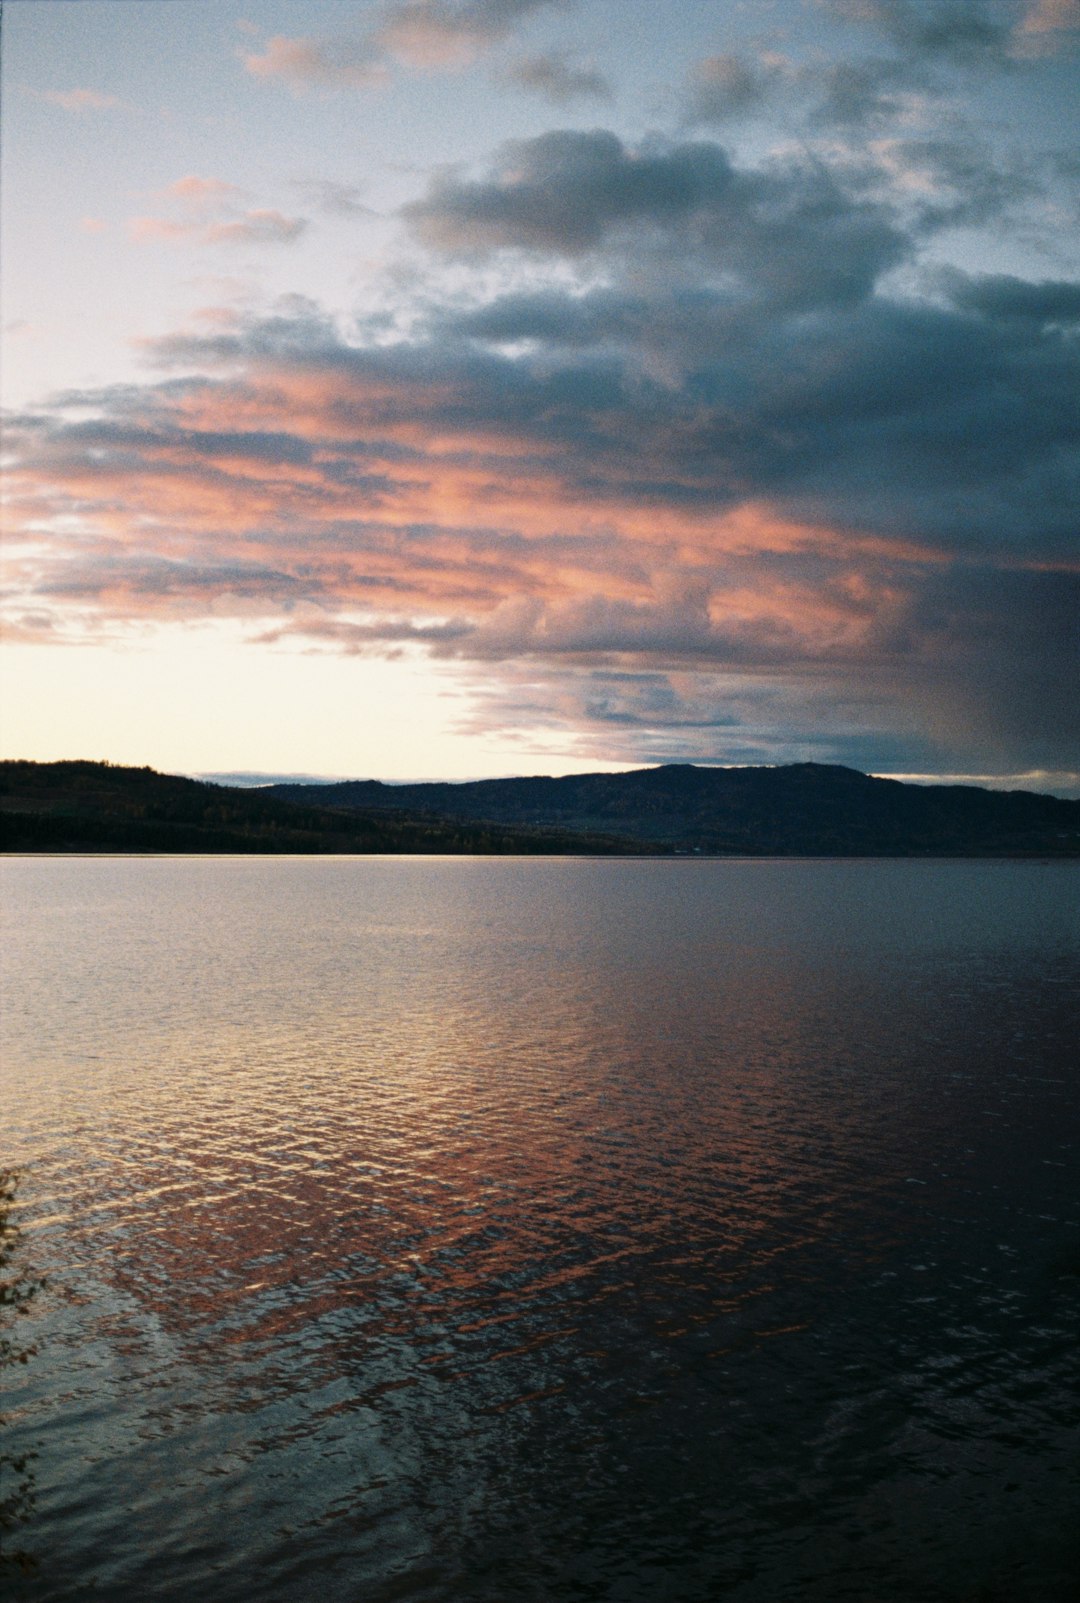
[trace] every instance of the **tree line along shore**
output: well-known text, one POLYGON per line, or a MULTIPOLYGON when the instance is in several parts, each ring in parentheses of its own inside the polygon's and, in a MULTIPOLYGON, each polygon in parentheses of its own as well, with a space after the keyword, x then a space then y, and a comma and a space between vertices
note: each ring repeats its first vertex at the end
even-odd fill
POLYGON ((244 789, 108 763, 75 760, 49 763, 0 762, 0 849, 10 853, 118 852, 175 853, 543 855, 1000 856, 1080 857, 1080 802, 1022 791, 998 792, 974 786, 902 784, 836 765, 806 763, 774 767, 717 768, 676 765, 612 774, 393 785, 371 780, 244 789))

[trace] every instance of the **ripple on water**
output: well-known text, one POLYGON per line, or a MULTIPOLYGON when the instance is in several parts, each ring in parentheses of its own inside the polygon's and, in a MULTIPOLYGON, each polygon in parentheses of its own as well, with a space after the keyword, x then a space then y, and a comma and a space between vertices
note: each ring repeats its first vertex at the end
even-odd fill
POLYGON ((1069 1532, 1080 1486, 1077 1462, 1076 925, 1073 870, 1039 864, 95 861, 5 863, 19 924, 4 956, 10 1143, 23 1165, 24 1255, 52 1281, 36 1325, 40 1352, 18 1375, 9 1430, 38 1446, 36 1504, 25 1539, 42 1557, 34 1598, 410 1600, 780 1598, 1065 1603, 1080 1575, 1069 1532))

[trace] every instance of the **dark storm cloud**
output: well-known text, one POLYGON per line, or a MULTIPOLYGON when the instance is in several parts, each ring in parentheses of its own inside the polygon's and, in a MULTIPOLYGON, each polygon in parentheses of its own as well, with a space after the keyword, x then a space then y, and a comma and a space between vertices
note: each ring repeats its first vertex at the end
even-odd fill
MULTIPOLYGON (((557 674, 531 663, 526 670, 507 669, 484 685, 470 727, 478 731, 523 727, 577 739, 581 756, 639 764, 718 761, 740 764, 800 762, 842 762, 867 772, 934 772, 942 749, 903 677, 885 688, 882 676, 871 673, 844 676, 805 672, 788 676, 643 669, 639 670, 560 664, 557 674)), ((1078 776, 1068 768, 1054 775, 1063 791, 1076 787, 1078 776)), ((984 757, 975 725, 969 725, 970 751, 984 757)), ((994 764, 989 772, 1017 772, 994 764)))
POLYGON ((541 655, 493 680, 477 718, 478 727, 526 726, 585 732, 585 751, 597 758, 640 762, 709 761, 720 750, 733 762, 840 761, 868 771, 934 772, 944 751, 951 752, 969 775, 1031 774, 1030 788, 1046 788, 1051 774, 1057 787, 1072 794, 1079 788, 1080 708, 1070 667, 1080 650, 1080 575, 1011 571, 961 564, 926 571, 908 593, 894 624, 845 663, 821 659, 785 663, 783 654, 762 653, 762 663, 717 649, 711 670, 705 659, 638 656, 640 667, 614 669, 584 657, 553 664, 541 655))
MULTIPOLYGON (((511 347, 519 340, 559 365, 535 373, 517 399, 503 398, 511 412, 522 400, 537 408, 527 428, 554 431, 557 418, 572 420, 566 436, 581 442, 582 473, 632 472, 636 493, 718 504, 747 494, 780 497, 791 511, 965 550, 1013 544, 1060 555, 1075 538, 1080 438, 1080 352, 1059 323, 1075 303, 1076 285, 1029 286, 954 276, 949 281, 956 309, 871 296, 860 304, 779 315, 774 304, 753 305, 705 290, 647 298, 605 289, 578 296, 556 291, 505 296, 443 320, 440 337, 464 336, 477 345, 511 347), (653 351, 667 359, 667 386, 647 381, 653 351), (603 423, 616 407, 617 432, 603 423)), ((526 354, 507 363, 514 375, 530 369, 526 354)), ((489 381, 503 385, 507 373, 494 368, 489 381)))
POLYGON ((1080 659, 1080 566, 1070 571, 1026 571, 981 564, 968 564, 931 575, 911 601, 905 625, 910 634, 902 641, 907 658, 933 667, 926 681, 935 696, 935 709, 953 748, 975 756, 978 749, 1023 768, 1045 767, 1054 752, 1075 763, 1080 747, 1080 698, 1076 694, 1076 666, 1080 659))

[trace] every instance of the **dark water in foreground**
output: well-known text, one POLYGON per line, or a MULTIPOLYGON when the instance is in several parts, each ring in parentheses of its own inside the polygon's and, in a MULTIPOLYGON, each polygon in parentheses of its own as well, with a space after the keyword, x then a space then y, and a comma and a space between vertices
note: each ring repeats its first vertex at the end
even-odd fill
POLYGON ((1080 1597, 1080 1007, 1080 871, 1042 864, 248 859, 5 861, 3 1159, 21 1163, 22 1266, 51 1280, 25 1330, 39 1351, 4 1380, 10 1445, 36 1447, 34 1505, 19 1538, 41 1561, 36 1579, 11 1581, 15 1599, 245 1603, 535 1600, 1060 1603, 1080 1597))

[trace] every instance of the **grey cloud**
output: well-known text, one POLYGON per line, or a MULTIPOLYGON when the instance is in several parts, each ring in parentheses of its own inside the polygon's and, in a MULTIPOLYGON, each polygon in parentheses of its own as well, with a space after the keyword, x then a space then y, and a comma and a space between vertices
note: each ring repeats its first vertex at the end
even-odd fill
POLYGON ((505 345, 520 337, 566 353, 552 371, 530 370, 529 355, 485 369, 464 359, 460 371, 497 390, 482 410, 505 415, 516 426, 577 442, 583 475, 624 477, 638 497, 721 504, 748 494, 778 499, 798 515, 942 543, 960 550, 1028 543, 1049 555, 1067 550, 1075 537, 1080 478, 1080 353, 1062 332, 977 315, 883 301, 780 320, 766 308, 758 316, 701 293, 660 303, 602 291, 588 297, 506 297, 459 319, 466 336, 505 345), (657 336, 673 349, 684 374, 677 389, 657 387, 641 376, 641 350, 657 336))
POLYGON ((1007 24, 994 21, 988 13, 989 7, 958 0, 928 6, 923 3, 896 4, 894 0, 886 16, 886 29, 900 44, 917 53, 961 62, 1002 59, 1009 45, 1011 30, 1007 24))
POLYGON ((254 644, 275 644, 285 639, 298 637, 318 642, 350 654, 364 654, 390 646, 417 645, 432 648, 451 647, 469 639, 475 631, 475 625, 456 618, 445 623, 419 624, 397 619, 386 619, 371 623, 360 624, 350 620, 326 617, 308 617, 299 625, 289 625, 265 631, 251 638, 254 644))
POLYGON ((435 328, 446 335, 459 336, 497 345, 529 341, 548 349, 633 344, 645 337, 647 324, 663 315, 656 302, 615 290, 595 290, 578 296, 551 289, 502 295, 473 308, 437 313, 435 328))
POLYGON ((298 217, 288 217, 274 209, 255 209, 247 212, 241 218, 212 225, 204 231, 203 238, 209 243, 246 244, 273 243, 290 243, 296 240, 308 226, 306 219, 298 217))
POLYGON ((642 651, 632 629, 619 634, 620 652, 605 638, 603 657, 552 660, 535 641, 528 669, 509 668, 492 684, 480 723, 515 722, 574 730, 593 754, 643 762, 681 760, 742 762, 839 761, 872 771, 940 769, 945 754, 1004 773, 1056 772, 1064 785, 1076 785, 1080 742, 1080 710, 1069 668, 1079 648, 1080 576, 1011 571, 957 564, 923 573, 904 603, 906 638, 902 647, 885 639, 851 663, 789 659, 764 647, 758 660, 716 642, 713 667, 689 657, 665 662, 666 650, 642 651))
POLYGON ((227 217, 217 222, 178 221, 159 217, 143 217, 132 219, 129 224, 132 237, 138 240, 172 242, 190 240, 200 244, 218 245, 287 244, 294 242, 308 227, 307 218, 289 217, 274 209, 252 209, 238 216, 227 217))
MULTIPOLYGON (((274 312, 264 316, 237 317, 229 328, 217 334, 178 334, 163 336, 147 343, 145 349, 156 365, 163 368, 196 364, 217 365, 303 353, 310 359, 324 356, 329 359, 342 348, 335 322, 307 297, 292 294, 279 301, 274 312)), ((123 406, 140 392, 116 392, 116 406, 123 406)), ((68 393, 57 399, 64 406, 79 405, 79 396, 68 393)), ((186 387, 187 380, 172 381, 178 391, 186 387)))
POLYGON ((535 13, 550 9, 565 9, 573 0, 396 0, 387 6, 375 36, 378 45, 405 60, 421 65, 435 65, 479 49, 486 49, 508 38, 535 13))
POLYGON ((567 0, 397 0, 386 7, 385 18, 390 24, 405 18, 420 18, 448 31, 458 30, 471 35, 479 31, 491 38, 500 38, 532 15, 545 9, 566 9, 567 0))
POLYGON ((979 752, 1025 770, 1076 765, 1080 746, 1080 700, 1075 693, 1075 665, 1080 656, 1080 572, 1021 571, 976 565, 965 565, 930 575, 909 604, 915 662, 933 664, 926 688, 932 692, 943 741, 956 751, 979 752))
POLYGON ((785 304, 808 306, 857 300, 869 293, 880 274, 901 261, 911 246, 881 205, 849 197, 826 170, 815 163, 791 163, 764 171, 735 169, 721 146, 703 141, 630 150, 611 132, 559 130, 508 145, 491 177, 477 181, 446 174, 435 180, 427 197, 404 208, 404 215, 421 241, 447 253, 474 257, 507 249, 573 257, 604 249, 639 257, 651 247, 665 250, 671 263, 694 254, 714 271, 738 274, 747 292, 764 293, 785 304))
POLYGON ((1021 163, 996 160, 976 139, 938 138, 895 140, 890 147, 890 157, 911 173, 924 175, 932 190, 917 212, 918 225, 923 232, 949 227, 985 224, 1026 201, 1039 190, 1036 181, 1021 163))
POLYGON ((972 321, 925 307, 881 303, 807 334, 790 350, 791 378, 756 385, 747 455, 763 457, 775 487, 785 481, 802 516, 831 508, 856 525, 916 533, 963 548, 1031 542, 1050 553, 1066 550, 1075 538, 1080 475, 1080 353, 1065 337, 1013 329, 998 333, 986 319, 972 321))
POLYGON ((850 20, 869 23, 904 51, 913 56, 965 64, 999 63, 1007 59, 1013 35, 1014 16, 1004 15, 996 0, 827 0, 833 9, 850 20))
POLYGON ((261 48, 242 57, 247 71, 258 78, 281 80, 297 92, 318 91, 369 90, 386 82, 389 75, 387 56, 420 67, 455 66, 511 37, 532 14, 546 8, 563 8, 572 0, 395 0, 384 8, 379 22, 364 35, 327 37, 272 35, 261 48))
POLYGON ((363 190, 358 186, 344 184, 328 180, 312 180, 300 182, 297 187, 309 198, 310 202, 329 215, 351 217, 356 216, 371 217, 380 215, 363 201, 363 190))
POLYGON ((689 123, 698 125, 723 124, 756 108, 766 99, 771 76, 759 65, 734 54, 724 54, 703 58, 689 73, 685 96, 685 117, 689 123))
POLYGON ((845 763, 865 771, 940 767, 942 746, 903 714, 903 694, 890 694, 888 686, 871 682, 858 689, 850 678, 774 674, 732 675, 705 672, 559 665, 557 673, 531 663, 520 673, 510 667, 480 687, 480 705, 468 724, 474 730, 521 727, 558 732, 584 757, 644 764, 678 762, 753 764, 813 761, 845 763))
POLYGON ((957 89, 962 75, 989 77, 1024 71, 1033 58, 1067 47, 1069 29, 1062 10, 1074 0, 1046 0, 1045 8, 1038 0, 1026 5, 1023 0, 820 0, 845 20, 866 25, 892 47, 892 54, 847 54, 826 65, 806 62, 795 74, 799 85, 811 98, 810 124, 848 131, 893 127, 901 134, 905 123, 932 110, 939 127, 957 123, 957 89))
MULTIPOLYGON (((1080 486, 1080 350, 1057 322, 999 314, 992 280, 954 286, 955 308, 877 298, 815 310, 747 304, 708 289, 645 296, 615 289, 502 296, 471 309, 442 312, 426 339, 383 347, 345 346, 311 310, 238 327, 233 335, 169 342, 164 353, 187 366, 220 366, 222 388, 265 364, 333 378, 344 444, 321 455, 321 475, 371 471, 349 431, 353 390, 363 401, 364 426, 382 463, 423 461, 423 450, 391 433, 407 423, 511 442, 519 466, 557 457, 564 482, 586 499, 620 495, 646 505, 717 509, 761 497, 794 517, 923 542, 957 553, 1008 550, 1055 560, 1075 547, 1080 486), (663 382, 650 376, 654 350, 670 360, 663 382)), ((183 380, 104 395, 99 422, 67 425, 44 414, 19 420, 36 454, 69 453, 95 473, 123 450, 139 459, 153 443, 148 427, 171 428, 170 407, 207 381, 183 380)), ((281 417, 249 436, 246 450, 284 461, 310 451, 281 417)), ((240 441, 185 431, 196 461, 207 464, 242 449, 240 441)), ((1076 285, 1031 286, 1056 308, 1075 304, 1076 285)), ((1022 292, 1006 281, 1006 302, 1015 309, 1022 292)))
POLYGON ((405 216, 425 242, 438 248, 467 253, 514 248, 573 255, 599 245, 615 226, 631 222, 681 222, 707 204, 715 207, 736 181, 727 155, 715 145, 689 145, 637 158, 610 131, 555 130, 533 139, 509 143, 492 177, 484 181, 463 180, 451 175, 437 179, 428 197, 405 208, 405 216))
POLYGON ((509 66, 507 77, 520 87, 540 95, 553 104, 561 106, 584 100, 609 100, 612 96, 611 86, 597 69, 575 65, 564 52, 553 51, 524 57, 509 66))
POLYGON ((350 38, 324 39, 275 35, 268 39, 260 53, 250 53, 244 57, 245 68, 254 76, 266 79, 280 79, 299 92, 311 89, 327 90, 368 89, 383 82, 386 70, 366 42, 350 38))
POLYGON ((304 592, 304 585, 296 575, 274 569, 261 562, 170 560, 147 553, 97 554, 92 561, 71 561, 56 577, 44 577, 38 582, 37 593, 48 601, 96 601, 117 589, 136 602, 151 600, 173 600, 181 603, 186 611, 199 612, 208 600, 227 594, 258 599, 264 606, 269 598, 278 604, 299 598, 304 592))
POLYGON ((904 92, 913 87, 911 73, 900 62, 878 59, 839 61, 823 68, 803 69, 802 82, 818 97, 810 121, 823 126, 851 129, 880 126, 895 119, 902 109, 904 92))
POLYGON ((971 276, 955 271, 940 274, 938 280, 955 305, 992 319, 1041 325, 1071 325, 1080 322, 1080 283, 1050 280, 1031 282, 1006 274, 971 276))

